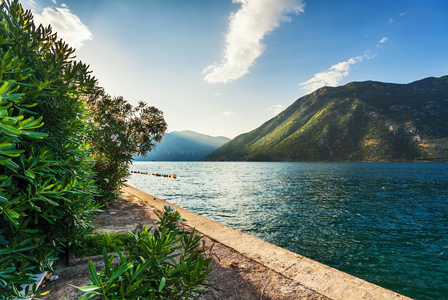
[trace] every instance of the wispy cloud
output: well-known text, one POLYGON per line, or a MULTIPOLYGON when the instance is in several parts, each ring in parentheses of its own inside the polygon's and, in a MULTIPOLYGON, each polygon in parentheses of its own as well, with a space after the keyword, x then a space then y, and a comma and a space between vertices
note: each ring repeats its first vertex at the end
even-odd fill
POLYGON ((349 75, 351 66, 355 64, 363 61, 364 58, 369 59, 374 56, 367 55, 351 58, 346 61, 341 62, 332 66, 326 71, 315 74, 314 77, 304 82, 299 84, 306 92, 310 93, 324 86, 337 86, 341 80, 345 77, 349 75))
POLYGON ((265 46, 262 42, 264 36, 280 25, 281 21, 291 21, 287 14, 298 14, 303 11, 304 5, 301 0, 233 0, 234 3, 241 3, 241 7, 237 12, 230 15, 229 29, 226 36, 222 62, 211 65, 204 69, 203 74, 206 74, 204 80, 210 83, 225 83, 239 78, 245 75, 258 57, 263 53, 265 46))
POLYGON ((234 112, 223 112, 223 115, 228 117, 229 116, 235 115, 234 114, 234 112))
POLYGON ((42 24, 45 26, 51 25, 54 31, 58 33, 58 37, 63 39, 71 46, 75 48, 80 48, 85 40, 92 40, 93 35, 85 24, 84 25, 77 15, 73 14, 65 4, 60 5, 62 6, 54 9, 50 7, 45 7, 41 14, 34 12, 33 13, 36 24, 42 24))
POLYGON ((53 3, 56 4, 57 4, 56 0, 52 0, 53 3))
POLYGON ((383 37, 382 39, 378 41, 377 47, 381 47, 381 45, 387 42, 388 38, 387 37, 383 37))
POLYGON ((285 107, 281 104, 276 104, 278 105, 273 105, 268 107, 267 110, 269 111, 273 111, 271 112, 275 115, 277 115, 283 111, 285 107))
MULTIPOLYGON (((395 21, 395 19, 393 18, 389 18, 387 22, 389 24, 393 24, 395 21)), ((402 17, 406 15, 408 12, 401 12, 398 16, 398 17, 402 17)))

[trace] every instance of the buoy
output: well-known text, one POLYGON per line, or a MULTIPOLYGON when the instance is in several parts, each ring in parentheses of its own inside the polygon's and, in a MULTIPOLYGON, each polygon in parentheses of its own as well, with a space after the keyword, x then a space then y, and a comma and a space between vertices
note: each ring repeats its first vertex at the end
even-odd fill
POLYGON ((173 174, 173 178, 176 179, 177 177, 177 175, 175 174, 173 174))

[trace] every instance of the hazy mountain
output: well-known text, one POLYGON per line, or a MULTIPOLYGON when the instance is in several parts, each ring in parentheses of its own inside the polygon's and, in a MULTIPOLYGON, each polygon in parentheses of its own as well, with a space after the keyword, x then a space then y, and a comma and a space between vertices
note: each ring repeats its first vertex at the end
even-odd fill
POLYGON ((182 131, 180 132, 174 132, 166 133, 163 138, 163 142, 157 145, 153 151, 152 151, 145 157, 138 156, 135 160, 140 161, 199 161, 231 139, 224 137, 214 137, 190 131, 182 131))
POLYGON ((377 161, 448 160, 448 76, 437 78, 428 78, 407 84, 394 84, 370 81, 362 82, 353 82, 341 87, 325 87, 299 99, 281 113, 256 129, 235 138, 208 156, 205 160, 303 161, 377 161))

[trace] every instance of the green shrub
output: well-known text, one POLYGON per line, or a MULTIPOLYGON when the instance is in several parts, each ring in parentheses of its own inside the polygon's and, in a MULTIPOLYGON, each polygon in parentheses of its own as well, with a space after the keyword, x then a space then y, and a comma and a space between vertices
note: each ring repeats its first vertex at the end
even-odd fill
POLYGON ((93 234, 86 237, 79 245, 75 245, 73 249, 77 258, 103 254, 102 253, 104 247, 108 253, 115 251, 115 246, 122 251, 128 250, 127 238, 127 234, 123 233, 102 233, 100 234, 93 234))
POLYGON ((88 66, 71 60, 74 50, 52 33, 51 28, 35 27, 30 11, 24 11, 17 1, 2 0, 0 6, 0 193, 0 299, 9 299, 19 294, 18 285, 30 281, 30 275, 51 269, 49 262, 55 259, 55 251, 64 251, 66 246, 76 242, 91 231, 93 214, 99 206, 93 199, 96 192, 94 181, 93 164, 86 141, 85 108, 81 98, 93 88, 96 80, 89 75, 88 66))
POLYGON ((134 109, 121 98, 111 99, 101 91, 95 90, 96 80, 91 76, 87 65, 73 60, 74 50, 52 33, 51 27, 35 26, 31 12, 24 11, 18 1, 1 0, 0 11, 0 299, 10 299, 20 295, 18 288, 20 283, 29 283, 32 274, 50 270, 50 261, 55 259, 55 252, 63 252, 67 247, 78 243, 93 230, 91 221, 100 206, 95 200, 99 191, 107 202, 115 199, 127 174, 130 162, 134 154, 144 154, 152 149, 153 141, 160 141, 166 128, 162 112, 143 103, 134 109), (86 104, 95 106, 89 114, 86 104), (108 110, 111 114, 101 115, 108 110))
POLYGON ((204 289, 208 286, 205 282, 207 276, 211 271, 209 267, 211 259, 205 257, 205 250, 200 247, 200 237, 194 235, 194 230, 190 233, 178 228, 176 224, 181 221, 179 213, 168 208, 160 218, 159 226, 151 234, 145 226, 138 228, 132 235, 128 236, 129 250, 125 255, 116 247, 120 262, 112 267, 114 256, 109 258, 106 249, 102 250, 105 266, 98 274, 92 261, 89 262, 90 275, 89 280, 92 285, 78 288, 86 293, 78 299, 82 300, 89 299, 197 299, 197 295, 206 293, 204 289))

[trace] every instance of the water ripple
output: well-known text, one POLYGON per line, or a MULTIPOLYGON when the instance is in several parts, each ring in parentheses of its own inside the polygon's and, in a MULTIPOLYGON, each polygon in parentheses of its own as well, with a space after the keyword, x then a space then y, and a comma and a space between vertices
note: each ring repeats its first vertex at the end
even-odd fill
POLYGON ((145 175, 133 174, 127 182, 132 186, 199 214, 336 268, 384 287, 417 299, 448 299, 448 184, 448 163, 257 163, 209 162, 135 162, 132 169, 151 173, 178 174, 178 180, 145 175))

